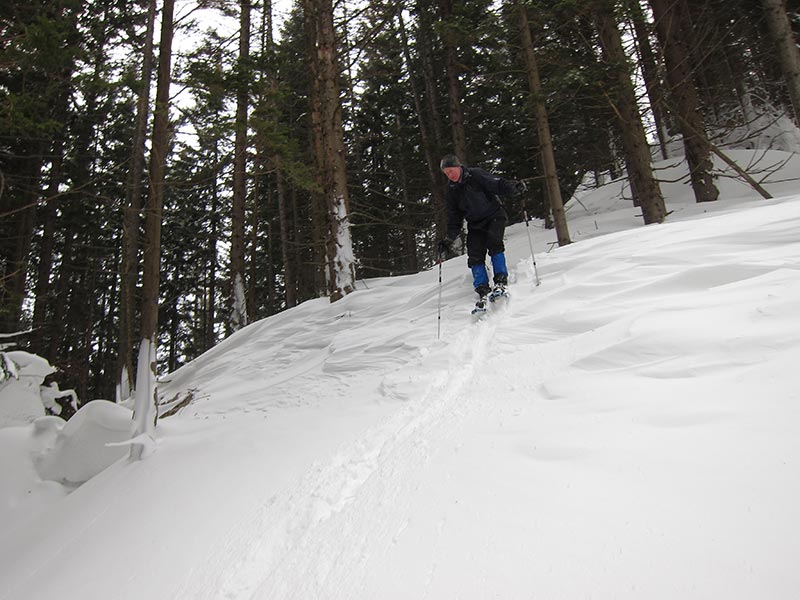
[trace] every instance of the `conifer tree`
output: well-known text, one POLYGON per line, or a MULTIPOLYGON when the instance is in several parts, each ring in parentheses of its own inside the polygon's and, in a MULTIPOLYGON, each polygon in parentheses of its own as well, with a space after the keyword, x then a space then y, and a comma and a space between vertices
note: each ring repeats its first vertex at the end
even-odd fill
POLYGON ((461 88, 458 49, 457 43, 460 23, 455 14, 453 0, 439 0, 442 25, 442 37, 446 60, 446 69, 451 133, 453 142, 453 153, 463 161, 469 161, 469 156, 461 97, 462 93, 461 88))
POLYGON ((118 366, 117 370, 118 384, 117 400, 124 400, 129 396, 135 373, 132 358, 134 338, 134 328, 136 304, 135 290, 139 272, 139 231, 141 224, 141 209, 143 202, 143 186, 145 147, 150 109, 150 93, 153 65, 153 41, 156 11, 156 0, 148 0, 147 23, 141 53, 141 71, 136 104, 136 125, 131 151, 131 165, 123 219, 122 252, 122 260, 120 278, 120 311, 118 366))
POLYGON ((231 329, 235 331, 248 324, 247 306, 245 300, 245 211, 247 192, 248 112, 250 68, 250 0, 240 0, 239 54, 236 72, 236 105, 233 174, 233 191, 230 274, 233 311, 231 317, 231 329))
MULTIPOLYGON (((169 148, 169 121, 173 28, 174 0, 164 0, 161 18, 161 32, 159 48, 158 76, 149 172, 150 182, 148 201, 145 211, 145 242, 143 266, 142 319, 137 374, 134 436, 152 436, 157 418, 158 402, 156 385, 157 367, 158 322, 160 279, 162 211, 166 182, 167 153, 169 148)), ((137 442, 131 446, 131 459, 142 459, 145 442, 137 442)))
POLYGON ((543 172, 548 199, 554 220, 559 246, 563 246, 571 243, 556 166, 555 156, 553 150, 548 114, 545 104, 536 54, 528 16, 528 7, 523 3, 517 3, 517 9, 519 16, 519 26, 529 85, 533 103, 543 172))
MULTIPOLYGON (((42 199, 43 185, 42 175, 48 165, 46 157, 52 150, 50 140, 56 140, 66 121, 64 102, 70 91, 70 79, 80 52, 77 24, 81 8, 71 3, 53 3, 36 0, 29 3, 11 3, 3 17, 3 60, 0 66, 0 128, 2 133, 0 155, 0 332, 14 332, 24 328, 26 320, 22 311, 30 271, 31 251, 37 220, 37 206, 42 199)), ((61 155, 66 141, 56 142, 61 155)), ((57 202, 55 197, 46 203, 57 202)))
POLYGON ((424 62, 421 57, 416 61, 412 58, 408 33, 403 15, 402 4, 396 14, 397 22, 397 36, 401 43, 403 62, 412 94, 413 104, 425 159, 433 203, 435 224, 438 238, 443 238, 446 234, 446 214, 442 180, 439 168, 439 149, 442 143, 437 139, 438 121, 438 113, 428 110, 432 103, 425 102, 425 80, 424 69, 416 66, 423 66, 424 62), (423 71, 423 78, 418 77, 418 71, 423 71))
POLYGON ((628 169, 628 175, 634 195, 642 207, 645 224, 662 222, 666 216, 666 209, 661 191, 652 171, 650 152, 640 114, 626 56, 622 43, 622 37, 614 17, 614 0, 594 0, 592 7, 593 17, 609 72, 611 88, 607 96, 617 116, 628 169))
POLYGON ((691 70, 692 63, 690 49, 692 45, 690 38, 691 27, 688 22, 686 0, 679 0, 669 3, 665 0, 650 0, 665 60, 672 104, 672 113, 675 117, 678 129, 682 132, 686 159, 689 167, 691 183, 697 202, 715 201, 720 194, 714 183, 712 171, 713 165, 711 159, 705 124, 691 70))
POLYGON ((338 81, 340 71, 337 59, 337 45, 334 24, 332 0, 303 0, 303 8, 309 35, 309 64, 312 75, 311 106, 317 174, 322 199, 326 227, 325 238, 326 279, 331 301, 336 301, 354 290, 354 276, 355 260, 350 227, 349 198, 347 183, 346 158, 342 125, 342 109, 338 81))
POLYGON ((651 40, 651 25, 645 16, 640 0, 626 0, 625 4, 634 31, 638 61, 645 87, 654 124, 655 134, 659 142, 659 148, 663 159, 669 158, 667 143, 669 134, 664 102, 665 93, 663 82, 651 40))

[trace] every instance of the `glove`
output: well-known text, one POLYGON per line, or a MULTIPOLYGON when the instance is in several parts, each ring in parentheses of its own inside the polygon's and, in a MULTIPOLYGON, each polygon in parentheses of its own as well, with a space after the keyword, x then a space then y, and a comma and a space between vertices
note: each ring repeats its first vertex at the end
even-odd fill
POLYGON ((522 194, 527 191, 527 184, 523 181, 515 181, 512 185, 514 189, 514 196, 518 196, 522 194))
POLYGON ((446 238, 438 242, 438 254, 447 254, 450 250, 452 246, 453 242, 452 240, 446 238))

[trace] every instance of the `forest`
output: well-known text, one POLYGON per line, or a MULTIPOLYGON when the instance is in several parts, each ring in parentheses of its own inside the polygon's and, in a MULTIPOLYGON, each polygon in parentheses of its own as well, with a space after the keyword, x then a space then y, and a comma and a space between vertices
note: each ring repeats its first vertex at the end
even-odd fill
MULTIPOLYGON (((726 157, 725 148, 762 148, 759 130, 783 119, 796 125, 800 109, 799 0, 300 0, 284 3, 244 0, 2 0, 0 39, 0 348, 20 349, 43 357, 58 369, 61 386, 73 388, 82 402, 97 398, 122 400, 158 375, 175 370, 247 324, 324 295, 334 301, 379 277, 413 273, 437 265, 436 243, 443 236, 445 180, 438 167, 442 155, 455 152, 464 162, 528 183, 528 193, 505 204, 512 222, 541 218, 560 246, 571 243, 564 205, 578 186, 626 177, 626 192, 647 225, 670 219, 653 162, 685 159, 696 202, 720 202, 710 156, 726 157)), ((759 182, 742 165, 739 174, 756 188, 759 182)))

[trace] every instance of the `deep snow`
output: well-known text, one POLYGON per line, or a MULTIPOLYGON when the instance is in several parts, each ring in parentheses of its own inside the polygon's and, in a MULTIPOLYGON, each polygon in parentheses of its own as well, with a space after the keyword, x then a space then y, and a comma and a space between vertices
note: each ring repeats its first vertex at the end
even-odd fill
MULTIPOLYGON (((475 325, 470 318, 471 290, 464 257, 443 264, 441 340, 437 335, 438 271, 360 282, 358 291, 331 305, 323 298, 250 325, 161 382, 165 408, 182 407, 159 423, 156 449, 142 462, 119 461, 75 490, 40 478, 41 466, 57 436, 48 424, 0 429, 0 449, 13 460, 3 466, 0 553, 0 599, 154 599, 745 598, 800 598, 800 404, 795 370, 800 359, 800 203, 800 161, 788 154, 731 152, 740 163, 762 156, 762 165, 790 159, 766 187, 778 198, 765 201, 734 179, 720 179, 721 200, 711 205, 694 205, 687 184, 663 185, 671 214, 666 224, 644 227, 617 183, 584 194, 568 208, 573 245, 550 250, 553 233, 519 223, 507 231, 507 255, 514 280, 510 305, 475 325), (535 287, 527 234, 532 233, 541 285, 535 287)), ((659 176, 675 180, 675 166, 659 176)))

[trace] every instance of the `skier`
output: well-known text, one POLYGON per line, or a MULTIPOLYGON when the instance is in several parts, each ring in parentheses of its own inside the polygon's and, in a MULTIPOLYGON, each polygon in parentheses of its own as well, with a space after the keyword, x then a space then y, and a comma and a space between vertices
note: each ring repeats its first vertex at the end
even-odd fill
POLYGON ((472 272, 474 288, 479 297, 473 313, 485 312, 487 297, 491 300, 507 295, 505 288, 508 282, 508 273, 504 252, 503 236, 508 217, 498 196, 517 196, 526 190, 525 183, 497 177, 481 168, 463 166, 457 156, 450 154, 442 158, 440 167, 449 181, 446 196, 447 220, 447 237, 439 242, 438 249, 440 254, 446 254, 461 231, 464 219, 467 223, 467 243, 468 265, 472 272), (489 277, 485 262, 487 250, 492 262, 494 290, 489 286, 489 277))

